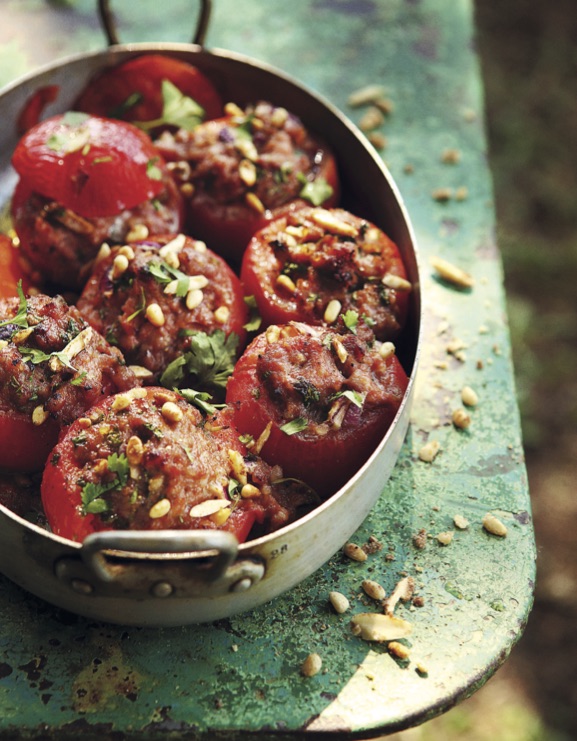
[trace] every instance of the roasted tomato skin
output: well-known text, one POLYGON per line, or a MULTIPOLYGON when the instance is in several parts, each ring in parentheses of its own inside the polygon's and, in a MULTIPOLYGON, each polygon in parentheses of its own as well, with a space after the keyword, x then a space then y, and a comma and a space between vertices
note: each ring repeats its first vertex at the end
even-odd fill
POLYGON ((30 282, 28 277, 21 265, 18 250, 14 245, 11 238, 4 234, 0 234, 0 298, 14 297, 17 296, 17 284, 22 281, 23 292, 27 293, 30 287, 30 282))
POLYGON ((22 180, 33 190, 86 218, 115 215, 157 196, 162 188, 161 158, 148 137, 129 123, 72 112, 54 116, 41 122, 28 131, 19 141, 12 156, 12 164, 22 180))
POLYGON ((228 107, 224 117, 203 123, 190 132, 179 131, 175 135, 165 134, 156 143, 167 162, 184 195, 187 228, 235 266, 240 265, 243 253, 252 235, 269 221, 276 212, 306 204, 308 198, 318 198, 326 206, 336 205, 340 196, 340 183, 336 160, 329 147, 308 132, 299 119, 285 110, 266 102, 260 102, 243 110, 234 105, 228 107))
MULTIPOLYGON (((177 59, 157 54, 147 54, 132 59, 106 70, 90 81, 75 103, 75 109, 95 115, 122 119, 134 123, 149 122, 159 119, 163 113, 162 81, 167 80, 177 87, 182 94, 191 98, 203 108, 205 120, 221 116, 223 108, 221 97, 212 83, 201 71, 192 65, 177 59), (138 98, 134 105, 125 105, 135 94, 138 98)), ((153 128, 156 133, 164 126, 153 128)))
POLYGON ((240 273, 247 295, 253 295, 265 326, 298 321, 316 325, 334 324, 335 317, 325 318, 329 302, 338 302, 340 309, 339 316, 354 311, 359 321, 367 321, 379 341, 394 341, 405 326, 411 289, 398 247, 385 233, 370 222, 340 208, 330 209, 306 206, 277 216, 253 236, 244 255, 240 273))
POLYGON ((327 330, 297 323, 279 327, 275 325, 254 339, 237 363, 228 383, 226 400, 233 411, 234 422, 240 432, 264 441, 259 453, 270 465, 280 465, 285 475, 303 480, 324 499, 339 489, 358 469, 369 456, 389 427, 403 398, 408 379, 395 355, 383 359, 376 348, 370 349, 352 334, 338 335, 327 330), (360 389, 364 398, 361 409, 344 395, 342 391, 354 392, 360 389), (305 428, 283 432, 284 425, 303 420, 305 428), (336 348, 343 362, 335 354, 336 348))
POLYGON ((22 135, 35 125, 39 123, 44 108, 50 103, 56 100, 59 93, 59 86, 55 85, 49 85, 40 88, 27 100, 17 120, 17 132, 22 135))
POLYGON ((42 469, 52 449, 58 440, 60 426, 52 419, 48 419, 41 425, 34 425, 29 415, 13 409, 0 407, 0 470, 22 473, 34 473, 42 469))

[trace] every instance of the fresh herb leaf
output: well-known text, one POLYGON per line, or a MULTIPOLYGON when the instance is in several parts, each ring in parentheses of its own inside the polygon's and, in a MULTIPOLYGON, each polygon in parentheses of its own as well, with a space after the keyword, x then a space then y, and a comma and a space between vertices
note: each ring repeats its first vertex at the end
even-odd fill
POLYGON ((74 378, 70 380, 71 385, 76 386, 81 386, 83 382, 87 375, 87 371, 82 371, 79 375, 74 378))
POLYGON ((163 179, 162 170, 157 166, 158 158, 153 158, 147 162, 146 169, 146 173, 148 178, 152 180, 159 181, 163 179))
POLYGON ((302 431, 308 427, 308 421, 302 417, 298 417, 285 424, 280 427, 280 430, 289 436, 297 433, 302 431))
POLYGON ((262 318, 259 313, 257 304, 254 295, 249 296, 245 296, 244 301, 248 308, 249 315, 247 323, 242 326, 249 332, 258 331, 262 323, 262 318))
POLYGON ((170 125, 190 131, 203 121, 205 110, 192 98, 183 94, 173 83, 164 78, 161 85, 161 90, 163 102, 163 108, 161 116, 157 119, 146 121, 133 121, 135 125, 146 131, 165 125, 170 125))
POLYGON ((320 206, 333 195, 333 189, 324 178, 316 178, 315 180, 309 181, 303 173, 299 173, 297 177, 303 186, 299 194, 301 198, 308 201, 314 206, 320 206))
POLYGON ((359 392, 354 390, 345 390, 347 391, 340 392, 331 397, 332 401, 342 397, 346 398, 358 407, 362 409, 364 402, 365 396, 359 392))
POLYGON ((164 386, 170 388, 178 387, 184 379, 185 373, 192 375, 197 385, 220 388, 225 388, 228 379, 234 368, 239 338, 234 332, 227 336, 222 330, 217 330, 209 335, 204 332, 195 332, 190 335, 190 350, 177 358, 168 365, 160 379, 160 383, 164 386))
POLYGON ((154 277, 157 282, 166 285, 177 279, 176 295, 181 298, 187 295, 190 284, 190 276, 162 261, 163 262, 153 262, 149 263, 148 270, 150 274, 154 277))
POLYGON ((22 286, 22 280, 19 280, 17 284, 17 291, 19 298, 19 308, 17 314, 12 318, 0 322, 0 327, 10 325, 14 325, 24 329, 28 328, 27 309, 28 311, 27 301, 22 286))
POLYGON ((130 322, 137 316, 145 310, 146 306, 146 297, 145 293, 144 288, 141 288, 141 299, 138 308, 128 317, 126 321, 130 322))
POLYGON ((108 469, 117 476, 109 482, 94 483, 90 482, 83 485, 81 489, 82 512, 84 515, 89 514, 100 514, 109 510, 109 505, 103 497, 104 494, 115 489, 122 489, 128 481, 129 469, 128 461, 125 455, 119 455, 115 453, 107 457, 108 469))
POLYGON ((124 118, 124 114, 142 101, 143 97, 142 93, 135 91, 128 96, 122 103, 107 112, 107 118, 116 118, 120 119, 124 118))
POLYGON ((344 313, 343 317, 343 321, 346 327, 354 334, 356 334, 359 317, 358 313, 356 311, 349 309, 344 313))
POLYGON ((208 415, 212 415, 216 413, 217 409, 224 408, 226 404, 211 404, 212 395, 207 392, 202 392, 191 389, 181 389, 177 391, 186 401, 196 407, 202 412, 208 415))

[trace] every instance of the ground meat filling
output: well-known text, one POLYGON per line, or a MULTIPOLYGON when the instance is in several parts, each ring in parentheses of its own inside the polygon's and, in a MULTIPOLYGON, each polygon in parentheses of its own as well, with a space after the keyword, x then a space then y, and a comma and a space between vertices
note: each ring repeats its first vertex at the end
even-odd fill
POLYGON ((272 210, 300 197, 306 182, 313 180, 321 167, 324 154, 321 146, 305 129, 299 119, 282 108, 263 102, 243 109, 228 105, 226 118, 206 122, 192 131, 181 130, 174 135, 166 133, 155 143, 166 159, 186 163, 186 167, 173 167, 173 172, 180 181, 192 184, 194 199, 209 193, 210 199, 220 203, 244 202, 249 192, 256 198, 255 205, 261 204, 265 209, 272 210))
POLYGON ((67 305, 63 298, 40 295, 25 297, 0 300, 0 407, 26 414, 48 415, 62 425, 68 425, 104 396, 137 386, 138 382, 133 373, 126 366, 121 353, 88 325, 75 308, 67 305))
POLYGON ((179 191, 173 180, 163 171, 163 188, 156 198, 113 216, 85 218, 38 194, 30 191, 22 182, 17 186, 13 202, 13 223, 21 241, 21 252, 30 265, 30 271, 36 283, 47 282, 59 287, 80 290, 88 276, 94 260, 103 242, 114 244, 124 243, 131 233, 142 234, 158 234, 178 231, 181 225, 182 203, 179 191))
POLYGON ((343 315, 349 310, 372 328, 376 338, 382 341, 396 339, 405 323, 407 299, 411 289, 397 246, 376 226, 341 209, 327 209, 307 207, 274 220, 255 236, 261 246, 255 246, 255 271, 272 301, 305 322, 313 324, 332 323, 331 307, 337 307, 336 312, 343 315))
POLYGON ((232 528, 237 514, 254 510, 258 521, 265 522, 267 530, 279 528, 289 520, 289 512, 273 496, 272 468, 255 456, 250 456, 238 439, 238 433, 219 418, 206 420, 201 413, 172 391, 150 387, 122 394, 89 414, 90 424, 76 430, 56 448, 58 455, 49 465, 63 465, 76 476, 75 485, 80 486, 83 514, 97 514, 108 528, 139 529, 232 528))
POLYGON ((390 384, 385 383, 390 373, 386 359, 376 346, 371 347, 360 337, 352 333, 338 334, 330 330, 293 323, 282 328, 278 336, 258 357, 256 369, 258 378, 277 411, 279 420, 305 420, 307 426, 299 433, 303 436, 323 436, 343 425, 348 415, 357 419, 362 408, 368 416, 372 411, 387 407, 391 398, 390 384))
POLYGON ((142 379, 149 384, 157 384, 170 363, 184 357, 190 350, 192 337, 201 332, 215 340, 231 336, 230 345, 234 361, 236 350, 241 351, 245 335, 246 308, 240 283, 225 263, 202 243, 181 235, 113 249, 109 256, 99 262, 77 303, 78 308, 85 319, 112 343, 120 348, 129 364, 139 366, 149 373, 142 379))

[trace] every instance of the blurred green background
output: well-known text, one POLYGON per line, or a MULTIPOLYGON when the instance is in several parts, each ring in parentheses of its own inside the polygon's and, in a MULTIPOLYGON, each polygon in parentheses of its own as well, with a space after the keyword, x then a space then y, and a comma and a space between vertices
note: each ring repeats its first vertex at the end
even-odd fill
POLYGON ((491 169, 493 174, 498 226, 497 238, 504 262, 515 368, 538 547, 538 576, 535 605, 525 634, 502 669, 477 694, 443 716, 417 728, 387 738, 405 741, 429 741, 463 739, 470 741, 567 741, 577 738, 577 252, 577 20, 576 0, 476 0, 477 43, 485 86, 487 130, 491 169))

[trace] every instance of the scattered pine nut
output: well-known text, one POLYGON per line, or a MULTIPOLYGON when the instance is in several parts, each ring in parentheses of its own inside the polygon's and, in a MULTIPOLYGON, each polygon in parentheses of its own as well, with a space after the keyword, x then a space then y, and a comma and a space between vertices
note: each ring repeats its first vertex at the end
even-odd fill
POLYGON ((482 520, 482 524, 485 530, 491 534, 500 537, 505 537, 507 534, 507 527, 496 517, 492 513, 487 513, 482 520))
POLYGON ((371 84, 358 89, 349 95, 347 102, 350 107, 360 107, 369 104, 374 103, 378 100, 383 97, 385 91, 381 85, 371 84))
POLYGON ((461 399, 463 403, 467 406, 471 407, 475 407, 479 403, 479 399, 477 394, 470 386, 465 386, 461 391, 461 399))
POLYGON ((341 302, 336 299, 332 299, 326 306, 323 318, 327 324, 333 324, 337 319, 340 313, 342 307, 341 302))
POLYGON ((410 655, 409 648, 405 645, 397 641, 392 641, 388 644, 387 648, 390 654, 402 660, 408 660, 410 655))
POLYGON ((377 582, 373 580, 369 579, 365 579, 362 583, 362 587, 366 594, 373 599, 377 600, 381 600, 385 599, 386 595, 385 589, 377 582))
POLYGON ((362 116, 359 122, 359 128, 365 132, 374 130, 381 126, 384 122, 384 116, 381 110, 375 106, 371 106, 362 116))
POLYGON ((469 414, 462 408, 458 408, 453 411, 452 416, 452 421, 455 427, 459 429, 466 429, 470 426, 471 418, 469 414))
POLYGON ((469 524, 469 521, 463 516, 458 514, 454 516, 453 520, 454 524, 459 530, 463 530, 468 528, 469 524))
POLYGON ((382 359, 386 359, 394 355, 396 351, 396 348, 393 342, 383 342, 379 348, 378 352, 382 359))
POLYGON ((418 453, 418 456, 421 461, 430 463, 433 462, 441 448, 440 443, 436 440, 430 440, 421 447, 418 453))
POLYGON ((146 309, 145 316, 148 321, 154 326, 159 327, 163 326, 165 322, 165 318, 162 309, 158 303, 150 303, 146 309))
POLYGON ((337 591, 331 591, 329 595, 329 599, 333 608, 337 613, 341 614, 347 611, 350 607, 350 603, 347 597, 341 593, 337 591))
POLYGON ((171 401, 166 401, 163 405, 161 409, 161 413, 164 419, 169 422, 173 423, 177 423, 181 421, 184 415, 182 409, 175 403, 171 401))
POLYGON ((32 413, 32 421, 33 425, 38 426, 42 425, 49 417, 49 413, 44 409, 42 405, 40 405, 35 407, 32 413))
POLYGON ((306 658, 302 664, 300 670, 302 675, 306 677, 310 677, 314 676, 319 673, 322 667, 322 660, 319 654, 315 653, 310 653, 306 658))
POLYGON ((149 235, 149 231, 148 227, 144 224, 135 224, 130 230, 126 236, 126 242, 145 240, 149 235))
POLYGON ((230 316, 230 309, 226 306, 219 306, 214 312, 214 318, 217 322, 221 324, 225 324, 228 320, 230 316))
POLYGON ((458 149, 454 148, 447 148, 442 152, 441 157, 441 162, 445 164, 459 164, 461 157, 461 153, 458 149))
POLYGON ((447 202, 453 197, 453 192, 451 188, 445 187, 441 187, 433 190, 431 195, 434 200, 438 202, 447 202))
POLYGON ((449 545, 452 541, 454 536, 454 531, 448 531, 437 534, 437 540, 441 545, 445 546, 449 545))
POLYGON ((389 614, 375 613, 360 613, 352 617, 352 633, 367 641, 384 642, 395 640, 406 637, 412 632, 412 627, 410 623, 402 619, 389 614))
POLYGON ((441 278, 454 285, 461 288, 471 288, 474 284, 474 280, 470 274, 446 260, 437 256, 433 256, 429 261, 441 278))
POLYGON ((359 562, 363 562, 367 560, 367 555, 361 547, 354 543, 348 542, 344 547, 344 551, 345 555, 351 559, 359 562))

